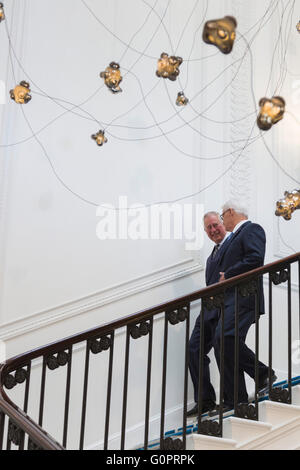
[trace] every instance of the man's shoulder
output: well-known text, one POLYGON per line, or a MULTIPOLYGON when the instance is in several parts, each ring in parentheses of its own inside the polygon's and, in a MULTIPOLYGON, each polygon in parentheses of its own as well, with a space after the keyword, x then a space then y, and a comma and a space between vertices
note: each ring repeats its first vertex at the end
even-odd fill
POLYGON ((250 222, 246 224, 241 232, 241 236, 240 240, 251 240, 252 238, 257 240, 258 239, 265 242, 266 238, 266 234, 265 231, 261 225, 257 223, 250 222))
POLYGON ((244 232, 254 232, 252 231, 263 232, 263 233, 265 232, 263 228, 260 224, 249 221, 248 223, 245 223, 244 228, 244 232))

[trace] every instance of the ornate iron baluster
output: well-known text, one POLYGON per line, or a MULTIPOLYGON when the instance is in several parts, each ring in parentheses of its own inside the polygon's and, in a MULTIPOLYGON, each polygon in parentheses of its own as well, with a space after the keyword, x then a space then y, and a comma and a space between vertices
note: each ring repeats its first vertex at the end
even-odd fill
POLYGON ((183 441, 182 443, 183 449, 186 449, 186 440, 187 418, 187 411, 188 389, 188 375, 189 353, 189 341, 190 319, 190 304, 188 304, 187 309, 186 322, 186 326, 185 349, 185 360, 184 383, 184 388, 183 411, 183 441))
POLYGON ((203 404, 203 392, 202 394, 203 386, 203 376, 204 354, 204 311, 205 307, 208 308, 208 304, 204 302, 207 299, 201 298, 200 325, 200 337, 199 360, 199 370, 198 393, 198 428, 197 430, 198 434, 201 434, 201 424, 203 404))
POLYGON ((31 451, 38 451, 43 450, 43 449, 32 441, 33 440, 29 438, 28 443, 28 450, 31 451))
POLYGON ((43 360, 42 372, 41 381, 40 402, 39 413, 39 423, 38 423, 42 428, 43 420, 44 405, 45 393, 46 373, 47 361, 46 363, 46 358, 44 355, 43 360))
POLYGON ((107 450, 108 444, 109 425, 110 413, 111 394, 112 380, 113 355, 114 345, 114 331, 111 333, 109 333, 98 338, 94 338, 89 341, 89 349, 92 354, 97 355, 101 353, 109 350, 110 352, 109 356, 108 377, 107 387, 106 410, 105 424, 104 441, 104 450, 107 450))
POLYGON ((160 448, 161 450, 170 451, 175 450, 184 450, 183 441, 180 439, 173 439, 169 437, 168 438, 162 439, 160 448))
POLYGON ((199 375, 198 416, 198 434, 211 435, 211 436, 220 437, 222 436, 223 420, 223 410, 224 388, 224 296, 224 292, 211 297, 203 298, 202 303, 200 322, 200 344, 199 375), (220 403, 218 411, 219 411, 219 422, 215 421, 216 420, 210 421, 206 420, 202 421, 202 416, 203 401, 202 397, 203 383, 203 374, 204 352, 204 311, 206 310, 210 311, 214 309, 220 309, 221 327, 220 350, 220 403))
POLYGON ((146 397, 145 420, 145 425, 144 446, 144 450, 147 450, 148 446, 149 424, 150 402, 150 398, 151 376, 152 354, 153 331, 153 317, 151 317, 149 326, 149 330, 148 353, 147 374, 146 397))
POLYGON ((7 450, 10 450, 11 446, 11 442, 12 443, 20 448, 23 444, 24 440, 24 431, 21 429, 10 419, 8 424, 7 445, 7 450))
POLYGON ((287 271, 288 280, 288 294, 287 292, 288 302, 288 390, 289 394, 288 403, 291 404, 292 402, 292 330, 291 297, 291 268, 289 264, 287 271))
POLYGON ((63 440, 63 447, 67 447, 68 422, 69 414, 70 391, 71 383, 71 379, 72 357, 72 346, 68 351, 68 355, 69 357, 67 365, 67 374, 66 383, 65 404, 64 419, 63 440))
POLYGON ((91 349, 90 345, 91 343, 89 339, 86 343, 86 349, 85 366, 84 377, 83 398, 81 416, 81 422, 80 439, 79 450, 83 450, 84 445, 85 427, 86 415, 87 393, 88 389, 89 367, 90 349, 91 349))
POLYGON ((270 272, 270 276, 272 281, 274 285, 278 285, 287 281, 289 277, 289 269, 285 268, 283 268, 278 271, 276 271, 270 272))
MULTIPOLYGON (((288 309, 288 362, 288 389, 282 389, 278 387, 273 388, 269 385, 269 399, 273 401, 291 404, 291 398, 292 393, 291 389, 292 379, 292 364, 291 360, 292 354, 292 345, 291 343, 292 337, 291 310, 291 274, 290 265, 283 268, 276 272, 270 272, 269 276, 270 280, 269 282, 275 285, 278 285, 287 281, 288 281, 287 303, 288 309)), ((270 378, 270 371, 269 369, 269 380, 270 378)))
POLYGON ((0 411, 0 450, 4 449, 3 448, 3 441, 4 433, 5 419, 5 415, 4 413, 0 411))
POLYGON ((130 332, 131 328, 128 324, 126 334, 126 348, 125 357, 124 378, 123 399, 122 421, 121 438, 121 450, 124 450, 125 444, 126 419, 127 407, 128 382, 129 360, 130 337, 131 333, 130 332))
POLYGON ((113 331, 110 336, 110 353, 109 357, 108 378, 107 392, 106 409, 105 427, 104 442, 104 450, 107 450, 108 446, 109 425, 110 415, 111 394, 112 384, 112 372, 113 364, 114 342, 114 331, 113 331))
POLYGON ((29 375, 29 366, 27 366, 27 372, 24 368, 20 368, 18 369, 13 373, 11 373, 6 376, 4 380, 4 387, 10 390, 12 389, 19 384, 23 383, 28 379, 29 375))
POLYGON ((269 399, 271 399, 272 389, 272 370, 273 356, 272 352, 273 348, 273 316, 272 295, 272 287, 273 285, 271 273, 269 273, 269 368, 268 372, 269 380, 269 386, 268 391, 269 395, 269 399))
POLYGON ((239 411, 238 408, 238 404, 239 400, 238 396, 239 392, 239 302, 238 291, 239 291, 238 287, 235 287, 235 348, 234 381, 234 404, 235 416, 238 416, 239 411))
MULTIPOLYGON (((165 411, 166 389, 167 360, 168 336, 168 325, 169 323, 173 326, 186 321, 189 315, 189 307, 185 306, 181 306, 176 309, 169 310, 165 312, 164 340, 163 363, 162 386, 161 414, 160 442, 160 448, 162 449, 165 444, 164 434, 165 420, 165 411)), ((182 447, 184 442, 179 439, 179 440, 182 447)), ((186 419, 184 422, 184 428, 186 428, 186 419)))
POLYGON ((200 427, 200 432, 198 431, 199 434, 202 434, 210 436, 218 437, 222 437, 222 429, 220 423, 214 420, 205 420, 201 422, 200 427))

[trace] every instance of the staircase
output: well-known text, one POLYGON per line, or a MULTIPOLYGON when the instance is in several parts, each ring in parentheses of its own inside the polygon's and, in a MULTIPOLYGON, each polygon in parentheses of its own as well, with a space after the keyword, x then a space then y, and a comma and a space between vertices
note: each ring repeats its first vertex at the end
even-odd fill
MULTIPOLYGON (((293 360, 293 341, 299 342, 300 257, 299 253, 181 297, 60 340, 12 358, 0 365, 0 451, 6 446, 6 450, 47 450, 84 449, 96 445, 103 450, 136 448, 139 441, 141 450, 284 450, 300 449, 300 376, 291 379, 296 372, 293 360), (202 416, 202 420, 214 420, 214 424, 206 423, 199 429, 204 434, 198 434, 197 420, 186 421, 186 411, 189 406, 188 377, 191 307, 206 309, 219 308, 224 340, 224 307, 228 289, 234 289, 236 298, 254 296, 257 315, 258 297, 258 282, 264 274, 268 277, 269 311, 265 323, 264 339, 268 342, 268 371, 276 370, 276 358, 272 356, 276 346, 272 332, 279 327, 281 344, 286 344, 287 354, 280 363, 280 370, 284 371, 283 382, 273 384, 270 396, 260 396, 255 386, 255 411, 258 421, 235 417, 233 411, 212 416, 202 416), (166 432, 169 396, 176 401, 176 413, 181 415, 181 429, 166 432), (287 307, 284 318, 276 309, 275 286, 286 291, 287 307), (132 402, 144 400, 144 408, 132 418, 132 402), (139 429, 138 435, 130 439, 130 429, 139 429), (101 424, 92 416, 95 409, 101 418, 101 424), (173 388, 178 386, 178 394, 172 396, 173 388), (176 337, 176 350, 170 346, 176 337), (157 366, 160 373, 157 381, 157 366), (151 442, 152 436, 158 438, 151 442)), ((258 320, 255 326, 255 378, 257 374, 260 340, 258 320)), ((224 368, 221 361, 218 390, 218 397, 224 397, 224 368)), ((252 407, 237 407, 238 416, 251 417, 252 407)), ((203 347, 198 362, 203 365, 203 347)), ((238 370, 238 354, 235 358, 235 370, 238 370)), ((236 321, 240 318, 237 301, 236 321)), ((235 390, 238 390, 238 380, 235 376, 235 390)))
POLYGON ((295 385, 292 390, 292 405, 264 400, 259 403, 259 421, 253 421, 230 416, 224 419, 223 426, 223 437, 219 438, 193 433, 187 437, 187 450, 300 450, 300 385, 295 385))

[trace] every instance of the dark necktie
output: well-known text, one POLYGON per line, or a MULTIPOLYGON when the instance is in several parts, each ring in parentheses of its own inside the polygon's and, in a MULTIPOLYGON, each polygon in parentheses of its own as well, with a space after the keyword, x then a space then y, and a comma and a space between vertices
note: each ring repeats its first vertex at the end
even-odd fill
POLYGON ((215 258, 219 250, 220 246, 220 244, 217 244, 214 248, 212 256, 213 260, 215 258))

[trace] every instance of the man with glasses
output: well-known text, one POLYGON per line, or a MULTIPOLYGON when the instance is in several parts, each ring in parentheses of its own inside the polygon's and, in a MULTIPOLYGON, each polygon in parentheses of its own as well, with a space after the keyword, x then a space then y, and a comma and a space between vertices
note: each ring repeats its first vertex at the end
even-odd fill
MULTIPOLYGON (((221 215, 215 212, 210 212, 204 215, 204 228, 208 236, 215 244, 214 248, 206 263, 206 284, 211 285, 263 265, 265 252, 265 234, 262 227, 249 221, 247 211, 236 203, 230 201, 223 206, 223 211, 221 215)), ((204 310, 204 358, 203 369, 202 414, 215 408, 216 394, 210 381, 209 366, 210 361, 208 354, 213 346, 218 366, 220 367, 221 322, 219 308, 211 311, 204 310)), ((248 403, 248 396, 245 383, 244 372, 254 379, 255 375, 255 355, 245 344, 246 336, 251 324, 255 322, 255 303, 254 296, 246 298, 239 297, 239 334, 240 338, 239 357, 239 391, 238 402, 243 403, 248 403)), ((224 404, 226 408, 232 409, 234 404, 234 356, 235 334, 235 294, 234 289, 227 289, 225 298, 224 325, 224 404)), ((200 349, 200 315, 199 315, 190 339, 189 348, 189 367, 194 389, 194 396, 196 404, 187 414, 188 418, 198 414, 199 353, 200 349)), ((268 386, 268 367, 259 361, 259 380, 258 389, 263 392, 268 386)), ((260 279, 259 312, 264 314, 264 303, 262 279, 260 279)), ((272 371, 272 383, 277 379, 272 371)))
MULTIPOLYGON (((221 216, 226 230, 232 233, 231 239, 219 260, 219 268, 220 282, 247 272, 253 269, 263 266, 264 262, 266 239, 264 229, 259 225, 248 220, 248 211, 239 202, 229 201, 223 207, 223 211, 221 216)), ((255 379, 255 354, 245 344, 247 334, 250 327, 255 321, 255 295, 244 297, 238 295, 239 338, 239 356, 238 403, 248 403, 248 396, 245 382, 244 371, 252 378, 255 379)), ((234 403, 235 339, 235 288, 226 289, 224 314, 225 322, 224 351, 224 403, 232 409, 234 403)), ((264 390, 269 386, 268 371, 267 366, 260 362, 258 364, 258 391, 264 390)), ((265 313, 264 306, 263 280, 261 276, 258 282, 258 314, 265 313)), ((216 329, 214 341, 215 355, 219 367, 220 365, 220 351, 221 331, 220 324, 216 329)), ((272 384, 276 379, 274 371, 272 371, 272 384)))

